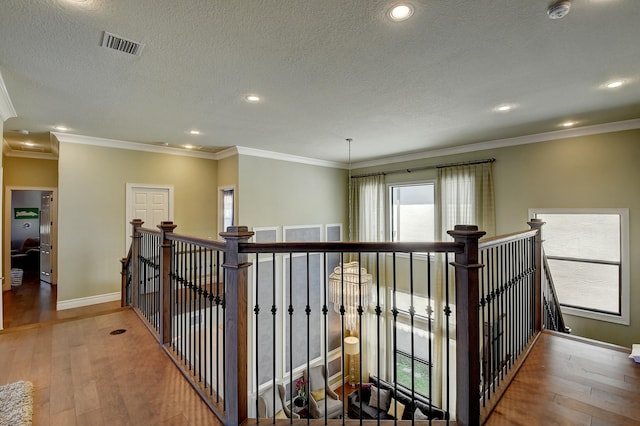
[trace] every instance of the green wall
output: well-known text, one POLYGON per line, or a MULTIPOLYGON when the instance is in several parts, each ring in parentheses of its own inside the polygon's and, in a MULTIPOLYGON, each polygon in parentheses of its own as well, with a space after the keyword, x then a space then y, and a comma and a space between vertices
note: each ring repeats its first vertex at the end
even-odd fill
MULTIPOLYGON (((630 303, 631 317, 629 326, 571 316, 566 316, 566 321, 576 335, 604 341, 629 347, 633 343, 637 343, 640 331, 640 273, 640 202, 637 186, 640 181, 640 129, 542 142, 414 161, 358 170, 353 173, 404 168, 489 158, 495 158, 494 168, 497 226, 497 233, 502 234, 527 229, 528 208, 628 208, 630 224, 630 303)), ((436 170, 429 170, 407 174, 394 174, 387 177, 388 182, 416 181, 423 179, 435 179, 436 170)))
POLYGON ((61 143, 59 156, 58 301, 62 301, 117 292, 120 288, 119 260, 125 256, 126 183, 168 185, 174 185, 174 221, 178 226, 175 232, 202 237, 213 237, 216 231, 217 203, 216 199, 217 177, 217 161, 197 158, 66 143, 61 143))
POLYGON ((267 226, 300 225, 343 223, 343 236, 346 235, 347 209, 347 174, 346 170, 241 155, 239 161, 239 224, 249 226, 249 228, 267 226))

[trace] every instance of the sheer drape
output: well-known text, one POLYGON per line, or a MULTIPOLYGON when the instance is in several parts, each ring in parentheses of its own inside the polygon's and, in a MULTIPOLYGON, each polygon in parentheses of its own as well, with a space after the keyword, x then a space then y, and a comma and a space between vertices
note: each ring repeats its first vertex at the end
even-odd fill
MULTIPOLYGON (((351 210, 349 215, 351 219, 352 241, 377 242, 385 240, 385 188, 383 175, 353 178, 351 184, 351 210)), ((386 346, 384 318, 380 320, 381 332, 377 340, 377 316, 371 313, 376 301, 376 287, 378 283, 383 286, 385 273, 384 263, 384 255, 381 254, 378 263, 375 255, 362 254, 361 266, 366 268, 373 278, 372 296, 369 301, 369 307, 365 307, 362 324, 363 339, 361 339, 362 345, 361 364, 363 376, 362 381, 368 381, 368 376, 370 372, 383 377, 386 370, 385 360, 386 346), (383 356, 380 363, 382 371, 377 371, 378 356, 383 356)), ((385 293, 384 286, 380 292, 380 305, 384 306, 385 293)), ((359 260, 355 258, 351 260, 359 260)))
MULTIPOLYGON (((459 224, 476 225, 490 236, 495 235, 495 203, 492 170, 492 163, 475 164, 439 168, 436 186, 437 207, 436 224, 436 234, 441 242, 453 240, 446 232, 459 224)), ((436 256, 437 307, 441 314, 445 309, 447 292, 449 300, 449 307, 453 313, 448 320, 448 328, 444 315, 435 315, 435 324, 436 334, 435 339, 433 382, 435 388, 440 394, 434 394, 434 402, 446 409, 454 412, 456 407, 455 348, 455 285, 453 269, 447 264, 454 259, 444 259, 444 256, 436 256), (449 387, 448 398, 441 394, 443 383, 448 379, 449 387), (445 342, 449 342, 449 362, 447 362, 445 342), (447 272, 449 277, 449 286, 444 285, 447 272), (446 341, 447 330, 450 339, 446 341)))

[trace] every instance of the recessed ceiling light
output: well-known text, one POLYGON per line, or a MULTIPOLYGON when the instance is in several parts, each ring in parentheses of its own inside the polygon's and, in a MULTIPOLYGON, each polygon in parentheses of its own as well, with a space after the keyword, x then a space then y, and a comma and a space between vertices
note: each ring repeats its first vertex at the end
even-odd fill
POLYGON ((247 95, 245 98, 247 102, 255 103, 259 102, 261 99, 259 96, 255 95, 247 95))
POLYGON ((507 104, 503 104, 494 108, 494 111, 501 112, 508 112, 515 108, 515 105, 507 104))
POLYGON ((200 135, 201 133, 200 131, 193 129, 194 130, 190 130, 189 133, 192 135, 200 135))
POLYGON ((566 127, 571 127, 577 124, 577 122, 575 121, 566 121, 561 124, 561 126, 566 127))
POLYGON ((614 80, 616 81, 612 81, 605 83, 605 87, 610 89, 617 88, 621 87, 624 83, 624 81, 622 80, 614 80))
POLYGON ((70 129, 64 126, 56 126, 55 129, 61 131, 67 131, 70 129))
POLYGON ((393 6, 389 9, 389 17, 394 21, 403 21, 409 19, 412 15, 415 9, 409 4, 405 3, 401 3, 393 6))

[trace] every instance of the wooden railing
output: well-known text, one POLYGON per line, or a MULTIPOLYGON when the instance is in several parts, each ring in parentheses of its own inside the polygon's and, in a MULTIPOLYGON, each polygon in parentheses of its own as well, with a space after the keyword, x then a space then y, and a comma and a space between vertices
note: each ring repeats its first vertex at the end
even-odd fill
POLYGON ((571 333, 571 328, 566 325, 564 319, 556 291, 553 279, 548 263, 547 258, 543 250, 543 266, 542 285, 543 307, 543 320, 545 329, 566 333, 571 333))
MULTIPOLYGON (((293 401, 295 383, 300 376, 308 377, 315 365, 324 367, 324 388, 345 388, 351 373, 358 382, 367 382, 369 373, 390 383, 393 391, 408 394, 411 413, 418 406, 431 413, 430 424, 453 420, 462 426, 484 422, 524 359, 542 327, 540 223, 531 222, 533 230, 478 243, 484 233, 473 226, 457 226, 450 233, 455 242, 439 243, 249 243, 253 234, 245 227, 231 227, 221 235, 225 243, 176 235, 173 222, 164 222, 158 231, 142 229, 142 221, 133 221, 133 238, 130 262, 123 262, 123 288, 125 299, 145 322, 178 367, 225 425, 271 423, 277 409, 275 384, 287 387, 284 405, 293 401), (334 267, 355 260, 374 277, 367 294, 359 291, 355 327, 347 325, 344 275, 330 287, 329 276, 334 267), (348 334, 357 338, 359 358, 355 372, 348 370, 344 341, 348 334), (250 417, 258 417, 258 398, 268 393, 273 406, 268 420, 247 422, 250 417), (398 376, 400 358, 409 360, 407 380, 398 376), (329 291, 339 292, 339 305, 329 291), (400 338, 408 339, 407 347, 401 347, 400 338), (424 369, 428 379, 418 377, 424 369)), ((325 424, 342 424, 341 420, 324 419, 325 424)))

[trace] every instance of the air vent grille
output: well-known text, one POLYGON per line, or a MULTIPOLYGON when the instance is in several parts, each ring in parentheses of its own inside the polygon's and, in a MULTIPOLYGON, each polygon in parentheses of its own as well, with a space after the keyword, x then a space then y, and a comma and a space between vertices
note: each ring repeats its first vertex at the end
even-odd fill
POLYGON ((111 33, 105 31, 103 37, 101 46, 104 47, 122 52, 133 55, 140 56, 141 53, 144 46, 143 44, 130 40, 121 37, 111 33))

